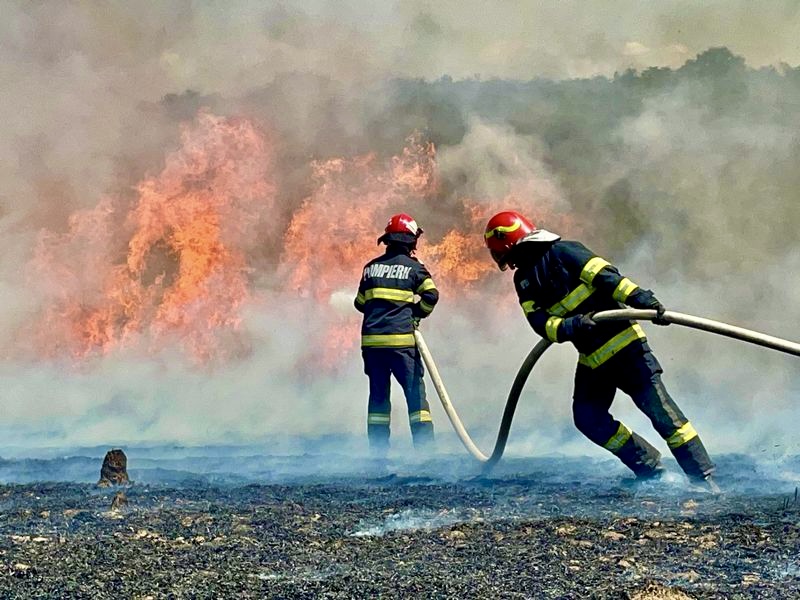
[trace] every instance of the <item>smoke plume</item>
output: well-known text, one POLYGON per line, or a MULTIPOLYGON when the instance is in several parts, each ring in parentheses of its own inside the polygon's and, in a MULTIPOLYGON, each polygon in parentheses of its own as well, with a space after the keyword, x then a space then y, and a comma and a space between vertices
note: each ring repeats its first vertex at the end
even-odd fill
MULTIPOLYGON (((475 2, 345 3, 195 3, 188 0, 169 3, 9 3, 0 29, 0 230, 0 267, 4 444, 34 445, 180 441, 186 443, 247 442, 276 436, 363 435, 367 388, 358 353, 358 315, 349 307, 362 265, 379 251, 374 242, 392 212, 411 212, 426 231, 419 252, 442 291, 442 301, 423 329, 465 423, 477 424, 487 445, 516 369, 535 339, 515 302, 510 277, 495 270, 482 245, 482 228, 493 211, 509 208, 525 211, 538 224, 585 243, 672 308, 798 339, 800 182, 797 104, 800 98, 796 3, 711 2, 692 7, 676 0, 655 5, 626 1, 612 16, 602 2, 506 3, 490 9, 475 2)), ((797 452, 797 359, 687 330, 646 327, 671 391, 714 451, 797 452)), ((575 352, 561 346, 550 351, 535 373, 512 435, 512 452, 600 452, 573 432, 569 407, 575 352)), ((654 438, 629 401, 620 396, 614 413, 654 438)), ((394 389, 396 432, 406 438, 400 390, 394 389)), ((442 412, 433 408, 440 432, 448 431, 442 412)))

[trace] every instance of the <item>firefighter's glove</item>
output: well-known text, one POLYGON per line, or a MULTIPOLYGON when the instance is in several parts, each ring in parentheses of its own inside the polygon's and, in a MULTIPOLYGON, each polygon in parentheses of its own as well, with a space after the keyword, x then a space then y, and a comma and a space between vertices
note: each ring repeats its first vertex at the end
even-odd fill
POLYGON ((655 302, 658 305, 651 307, 656 310, 657 314, 656 318, 652 320, 653 323, 660 326, 666 326, 671 323, 663 317, 666 310, 664 306, 659 302, 655 302))
POLYGON ((655 325, 665 326, 671 323, 664 319, 665 308, 650 290, 644 290, 640 288, 635 291, 629 298, 627 303, 633 308, 655 310, 658 315, 652 321, 655 325))
POLYGON ((561 324, 561 333, 560 338, 564 341, 575 341, 579 339, 598 324, 592 319, 593 313, 587 313, 565 318, 561 324))

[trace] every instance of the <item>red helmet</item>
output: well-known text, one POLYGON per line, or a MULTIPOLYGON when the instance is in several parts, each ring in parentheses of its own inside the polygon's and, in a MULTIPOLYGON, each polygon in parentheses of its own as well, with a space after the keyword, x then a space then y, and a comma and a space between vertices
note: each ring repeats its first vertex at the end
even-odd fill
POLYGON ((496 214, 488 221, 485 232, 485 242, 490 251, 491 255, 501 270, 505 270, 509 264, 508 260, 511 250, 520 242, 553 242, 561 239, 557 235, 542 229, 537 229, 535 225, 524 216, 514 211, 505 211, 496 214))
POLYGON ((382 243, 401 243, 413 245, 423 232, 414 219, 409 214, 401 213, 392 216, 389 220, 385 229, 385 233, 377 240, 378 244, 382 243))

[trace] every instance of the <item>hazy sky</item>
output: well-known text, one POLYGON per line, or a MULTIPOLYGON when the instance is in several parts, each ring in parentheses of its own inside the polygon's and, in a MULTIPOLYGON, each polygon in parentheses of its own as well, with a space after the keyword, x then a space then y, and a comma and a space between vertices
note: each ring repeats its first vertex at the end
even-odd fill
MULTIPOLYGON (((696 3, 683 0, 647 1, 564 0, 556 2, 455 0, 391 2, 347 1, 315 1, 307 2, 256 3, 198 2, 190 5, 189 30, 200 39, 209 39, 221 59, 236 51, 243 65, 262 61, 277 69, 303 61, 303 68, 340 71, 337 60, 349 61, 355 73, 376 70, 407 76, 437 78, 446 73, 456 78, 475 76, 529 79, 538 76, 561 78, 607 75, 629 67, 676 66, 711 46, 727 45, 754 66, 783 63, 800 64, 800 4, 792 0, 760 2, 744 0, 714 0, 696 3), (279 57, 258 56, 258 48, 278 50, 279 57)), ((194 62, 178 46, 164 51, 175 53, 177 64, 194 62)), ((214 53, 208 52, 203 59, 214 65, 214 53)), ((192 72, 202 67, 198 64, 186 65, 192 72)))
POLYGON ((27 60, 46 59, 52 66, 71 57, 92 70, 113 65, 117 71, 138 79, 141 94, 191 86, 206 91, 224 92, 257 85, 282 71, 299 69, 343 77, 373 77, 376 72, 430 78, 448 74, 456 78, 476 76, 530 79, 537 76, 563 78, 610 74, 628 67, 676 66, 711 46, 726 45, 754 66, 800 62, 800 3, 793 0, 630 1, 562 0, 557 2, 453 0, 422 1, 314 0, 273 2, 177 0, 161 3, 135 1, 94 3, 72 2, 31 3, 26 1, 4 2, 0 42, 3 52, 1 77, 5 80, 14 73, 15 50, 27 49, 27 60), (147 81, 136 78, 147 73, 147 81))

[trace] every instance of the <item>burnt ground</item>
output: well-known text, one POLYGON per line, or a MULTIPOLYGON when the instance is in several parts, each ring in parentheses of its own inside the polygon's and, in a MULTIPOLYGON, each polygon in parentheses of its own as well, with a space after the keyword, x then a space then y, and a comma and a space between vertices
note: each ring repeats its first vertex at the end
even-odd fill
MULTIPOLYGON (((797 459, 771 478, 735 456, 722 463, 736 473, 719 481, 728 490, 721 497, 686 489, 679 476, 657 485, 630 487, 614 463, 587 459, 512 460, 490 478, 474 478, 473 467, 456 458, 392 467, 385 474, 366 470, 357 460, 333 457, 340 473, 323 478, 324 466, 291 479, 291 460, 241 457, 234 461, 205 461, 203 469, 181 470, 199 464, 139 459, 147 468, 130 470, 134 484, 124 489, 128 504, 111 511, 116 488, 99 489, 90 481, 41 483, 33 480, 61 475, 80 481, 99 473, 100 457, 0 461, 0 479, 21 481, 0 486, 0 598, 411 598, 789 598, 800 597, 800 504, 795 493, 797 459)), ((305 456, 303 464, 320 464, 323 458, 305 456)), ((138 462, 129 452, 129 467, 138 462)))

